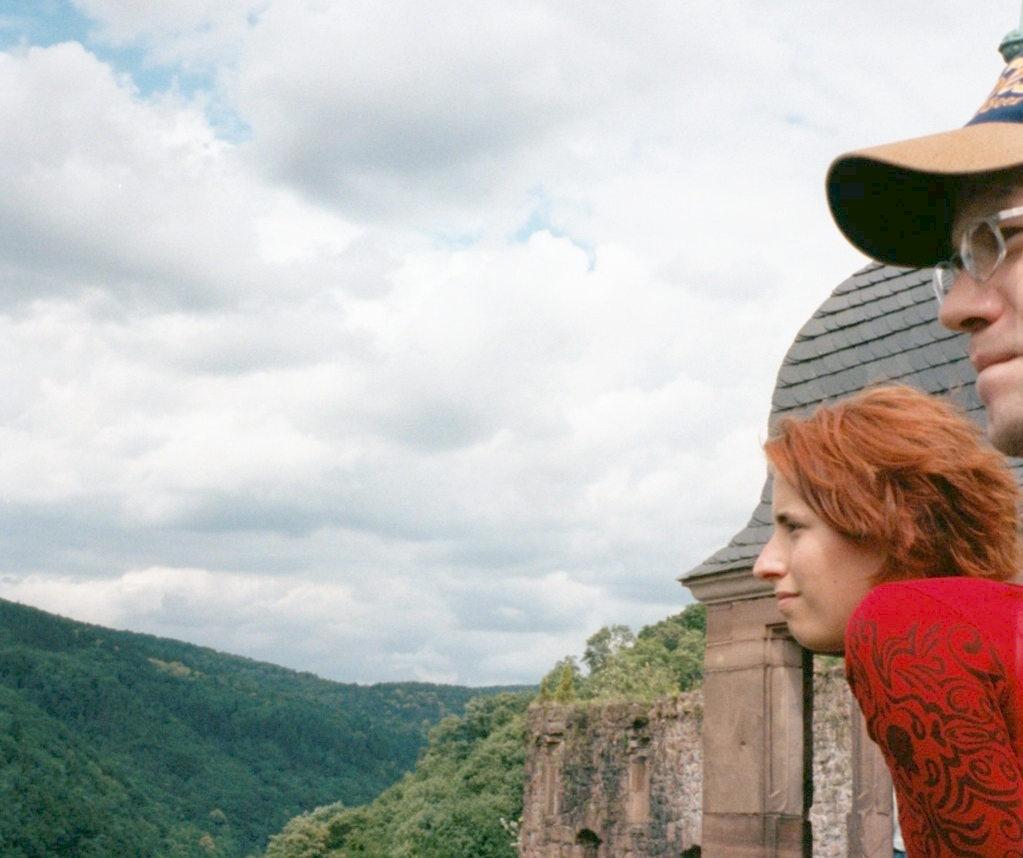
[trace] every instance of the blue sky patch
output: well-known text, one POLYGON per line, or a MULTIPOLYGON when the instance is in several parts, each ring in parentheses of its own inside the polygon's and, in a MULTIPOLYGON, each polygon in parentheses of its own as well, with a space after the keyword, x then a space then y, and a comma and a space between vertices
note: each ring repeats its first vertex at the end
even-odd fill
POLYGON ((78 41, 84 45, 89 43, 89 31, 95 25, 84 16, 67 0, 0 0, 0 49, 9 50, 14 48, 34 46, 45 47, 68 41, 78 41))
POLYGON ((198 91, 212 89, 213 75, 212 68, 197 72, 174 66, 159 65, 152 62, 142 44, 110 45, 97 36, 99 25, 84 15, 68 0, 0 0, 0 50, 7 51, 30 47, 47 47, 67 41, 78 42, 117 72, 129 74, 140 93, 145 96, 175 87, 186 96, 198 91))
POLYGON ((130 77, 142 97, 175 90, 187 99, 202 91, 213 94, 206 108, 207 119, 220 138, 236 143, 248 138, 251 130, 230 107, 217 98, 215 90, 215 70, 213 66, 192 68, 154 63, 144 41, 115 45, 104 40, 100 34, 100 24, 84 15, 68 0, 0 0, 0 50, 9 51, 33 47, 47 47, 69 41, 78 42, 116 72, 130 77))

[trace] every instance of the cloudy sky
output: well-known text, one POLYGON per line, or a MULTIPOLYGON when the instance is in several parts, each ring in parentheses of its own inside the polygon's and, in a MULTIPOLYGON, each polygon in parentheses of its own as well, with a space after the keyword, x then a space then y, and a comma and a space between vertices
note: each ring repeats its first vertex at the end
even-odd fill
POLYGON ((1001 70, 996 44, 1019 20, 1018 0, 630 0, 0 0, 0 596, 92 622, 183 639, 348 681, 425 680, 470 684, 531 682, 605 623, 647 624, 691 601, 675 578, 724 544, 748 520, 764 475, 760 449, 776 369, 797 330, 839 281, 864 263, 832 227, 821 187, 828 161, 845 149, 951 128, 968 120, 1001 70))

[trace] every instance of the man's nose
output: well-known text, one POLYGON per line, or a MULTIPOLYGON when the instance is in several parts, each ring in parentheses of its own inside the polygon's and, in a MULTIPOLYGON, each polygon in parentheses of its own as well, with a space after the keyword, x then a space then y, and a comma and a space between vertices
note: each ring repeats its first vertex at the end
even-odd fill
POLYGON ((999 269, 989 281, 982 283, 974 279, 966 272, 960 273, 939 307, 938 318, 943 326, 956 332, 974 333, 990 325, 1002 311, 1004 298, 994 281, 1015 272, 999 269))
POLYGON ((783 556, 776 543, 776 537, 772 536, 761 552, 754 564, 752 572, 757 579, 767 581, 782 577, 786 574, 786 567, 783 556))

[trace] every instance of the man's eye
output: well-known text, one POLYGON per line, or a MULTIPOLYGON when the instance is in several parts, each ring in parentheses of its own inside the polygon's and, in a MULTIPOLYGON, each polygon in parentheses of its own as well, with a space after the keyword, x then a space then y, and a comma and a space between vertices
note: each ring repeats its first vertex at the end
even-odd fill
POLYGON ((1017 247, 1023 244, 1021 240, 1023 237, 1023 224, 1010 226, 1002 226, 1001 230, 1007 249, 1010 245, 1017 247))

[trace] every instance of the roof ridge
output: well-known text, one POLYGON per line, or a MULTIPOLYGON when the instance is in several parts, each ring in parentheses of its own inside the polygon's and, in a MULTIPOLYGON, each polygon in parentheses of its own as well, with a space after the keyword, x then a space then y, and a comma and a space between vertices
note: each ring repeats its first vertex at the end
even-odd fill
MULTIPOLYGON (((872 262, 841 282, 800 329, 780 366, 773 392, 769 426, 786 414, 806 412, 818 404, 843 398, 879 381, 899 381, 930 393, 948 395, 982 425, 986 416, 974 388, 975 374, 967 358, 966 339, 939 326, 929 285, 929 269, 905 269, 872 262)), ((750 568, 772 531, 767 491, 768 480, 746 526, 733 536, 729 543, 679 578, 683 582, 718 573, 750 568)), ((1010 460, 1019 477, 1023 478, 1023 460, 1010 460)))

